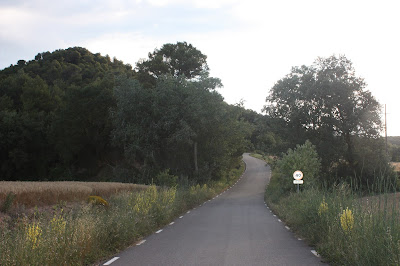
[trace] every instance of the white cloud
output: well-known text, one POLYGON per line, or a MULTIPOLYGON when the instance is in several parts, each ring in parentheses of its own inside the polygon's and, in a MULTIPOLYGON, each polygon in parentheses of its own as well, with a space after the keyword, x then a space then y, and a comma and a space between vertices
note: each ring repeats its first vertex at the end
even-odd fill
POLYGON ((142 35, 141 33, 117 33, 105 34, 100 36, 92 39, 89 39, 82 43, 82 45, 94 53, 100 52, 104 55, 107 54, 111 57, 115 57, 119 60, 121 60, 134 66, 140 58, 147 58, 148 53, 153 51, 156 47, 161 47, 164 42, 163 40, 158 39, 142 35))

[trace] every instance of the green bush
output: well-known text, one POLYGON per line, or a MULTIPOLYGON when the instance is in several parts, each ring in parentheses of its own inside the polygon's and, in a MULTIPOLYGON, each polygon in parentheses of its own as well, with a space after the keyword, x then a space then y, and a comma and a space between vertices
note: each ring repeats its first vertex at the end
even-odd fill
POLYGON ((167 169, 158 174, 155 181, 157 185, 161 186, 172 187, 176 186, 177 184, 178 177, 169 173, 170 171, 171 170, 167 169))
POLYGON ((295 150, 289 149, 287 153, 283 155, 282 159, 277 162, 275 169, 274 174, 271 180, 272 186, 277 189, 283 193, 296 190, 293 184, 293 173, 297 170, 302 171, 304 175, 303 179, 305 183, 300 187, 307 188, 314 187, 318 185, 318 177, 321 167, 320 158, 319 158, 315 148, 310 141, 306 141, 303 145, 297 145, 295 150))

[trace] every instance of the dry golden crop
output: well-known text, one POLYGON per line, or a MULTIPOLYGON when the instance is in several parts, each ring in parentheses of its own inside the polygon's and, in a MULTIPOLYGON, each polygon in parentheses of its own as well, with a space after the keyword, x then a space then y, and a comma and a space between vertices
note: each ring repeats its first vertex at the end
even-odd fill
POLYGON ((397 172, 400 172, 400 162, 391 162, 391 165, 395 168, 393 169, 397 172))
POLYGON ((108 197, 116 193, 127 191, 140 191, 146 189, 148 186, 143 185, 109 182, 80 182, 70 181, 48 182, 26 182, 18 181, 14 182, 10 181, 0 181, 0 205, 6 199, 7 194, 11 193, 15 194, 14 204, 23 205, 26 207, 43 206, 56 204, 63 201, 66 202, 73 202, 86 201, 89 196, 95 195, 103 197, 108 197))

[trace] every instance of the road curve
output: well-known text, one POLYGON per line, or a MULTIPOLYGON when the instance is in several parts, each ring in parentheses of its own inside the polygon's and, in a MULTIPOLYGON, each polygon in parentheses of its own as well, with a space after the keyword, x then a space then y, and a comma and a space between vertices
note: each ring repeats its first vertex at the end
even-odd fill
POLYGON ((172 225, 166 226, 163 230, 148 237, 143 244, 129 248, 117 255, 111 265, 247 265, 324 265, 310 252, 311 248, 302 241, 298 240, 269 210, 264 204, 264 191, 270 177, 270 168, 262 161, 244 154, 243 159, 247 166, 245 173, 235 186, 221 195, 186 214, 181 218, 176 219, 172 225))

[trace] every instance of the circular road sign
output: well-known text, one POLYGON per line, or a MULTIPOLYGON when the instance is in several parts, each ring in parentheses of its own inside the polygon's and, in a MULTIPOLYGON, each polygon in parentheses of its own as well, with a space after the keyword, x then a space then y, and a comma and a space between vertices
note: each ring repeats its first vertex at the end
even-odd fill
POLYGON ((303 177, 303 173, 300 171, 298 170, 294 172, 293 175, 294 179, 297 180, 301 180, 303 177))

